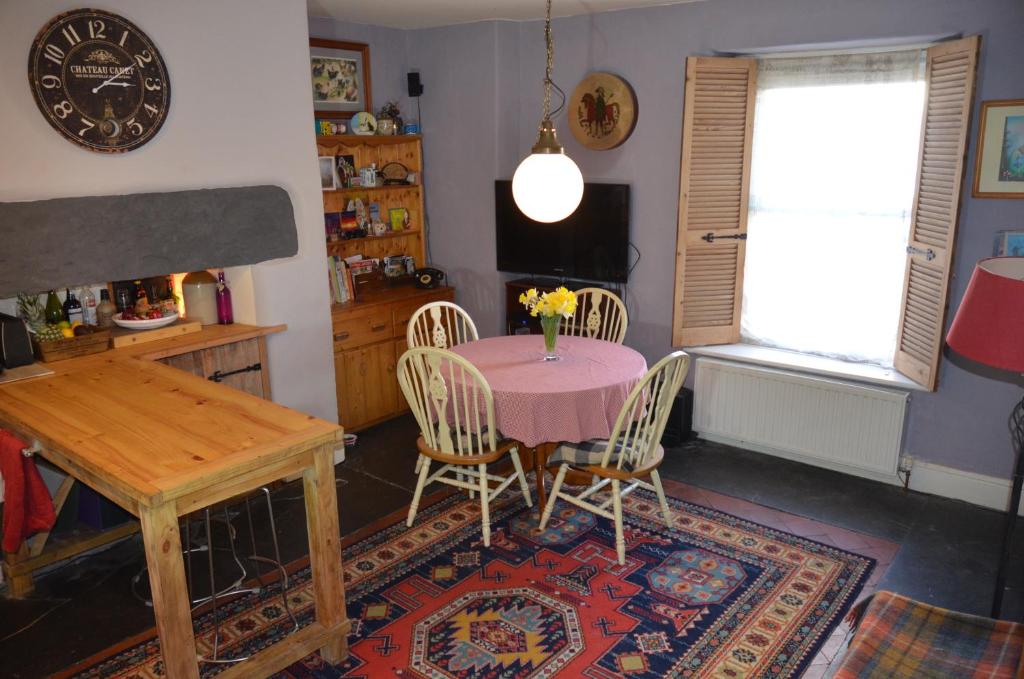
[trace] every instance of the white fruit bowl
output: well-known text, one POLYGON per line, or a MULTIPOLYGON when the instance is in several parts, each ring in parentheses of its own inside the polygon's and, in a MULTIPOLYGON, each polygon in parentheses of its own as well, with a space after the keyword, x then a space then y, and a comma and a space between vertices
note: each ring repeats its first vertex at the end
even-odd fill
POLYGON ((160 328, 174 323, 179 318, 177 314, 154 319, 130 320, 123 320, 120 313, 113 315, 113 320, 116 325, 120 327, 132 330, 143 330, 160 328))

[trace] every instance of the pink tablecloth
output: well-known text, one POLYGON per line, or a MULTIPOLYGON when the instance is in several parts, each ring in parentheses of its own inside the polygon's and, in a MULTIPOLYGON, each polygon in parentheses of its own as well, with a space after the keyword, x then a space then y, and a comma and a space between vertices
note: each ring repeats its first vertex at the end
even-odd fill
POLYGON ((543 340, 538 334, 489 338, 455 346, 453 350, 473 363, 488 380, 494 395, 496 424, 502 435, 532 447, 547 442, 567 441, 578 442, 594 438, 607 438, 630 391, 647 371, 644 356, 629 348, 609 342, 580 337, 559 336, 556 351, 563 359, 556 362, 542 362, 543 340))

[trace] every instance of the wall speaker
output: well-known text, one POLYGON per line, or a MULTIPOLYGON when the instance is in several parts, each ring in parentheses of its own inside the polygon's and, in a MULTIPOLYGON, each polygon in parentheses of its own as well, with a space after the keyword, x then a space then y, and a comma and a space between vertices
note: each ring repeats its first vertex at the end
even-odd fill
POLYGON ((418 97, 423 93, 424 89, 420 79, 420 72, 408 72, 407 76, 408 96, 413 97, 418 97))

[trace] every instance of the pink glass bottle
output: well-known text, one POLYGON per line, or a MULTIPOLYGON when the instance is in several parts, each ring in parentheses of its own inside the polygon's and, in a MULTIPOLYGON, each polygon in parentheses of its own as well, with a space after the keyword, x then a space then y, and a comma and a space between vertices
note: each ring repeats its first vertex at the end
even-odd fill
POLYGON ((233 312, 231 294, 225 280, 224 271, 219 271, 218 278, 216 300, 218 323, 223 324, 229 324, 233 323, 233 312))

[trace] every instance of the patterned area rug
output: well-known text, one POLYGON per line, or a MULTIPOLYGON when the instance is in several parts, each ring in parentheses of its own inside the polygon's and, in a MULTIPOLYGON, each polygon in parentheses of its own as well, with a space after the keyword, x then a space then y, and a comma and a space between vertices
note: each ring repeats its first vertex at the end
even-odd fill
MULTIPOLYGON (((559 505, 546 532, 537 532, 537 514, 516 498, 492 507, 492 545, 482 547, 478 503, 453 495, 421 511, 411 530, 400 521, 348 547, 344 554, 352 655, 342 667, 331 667, 314 654, 277 675, 281 679, 402 677, 523 679, 555 676, 574 677, 798 677, 856 597, 874 566, 874 560, 669 497, 673 528, 664 525, 655 496, 639 489, 624 500, 627 559, 624 567, 616 563, 612 523, 567 505, 559 505)), ((244 655, 275 641, 290 625, 281 605, 280 590, 271 588, 222 608, 222 653, 244 655)), ((109 653, 72 676, 136 678, 162 677, 158 642, 150 638, 109 653)), ((287 594, 301 624, 308 624, 313 614, 307 567, 295 571, 287 594)), ((208 614, 195 622, 200 654, 211 652, 213 618, 208 614)), ((204 677, 216 674, 223 666, 204 665, 204 677)))

